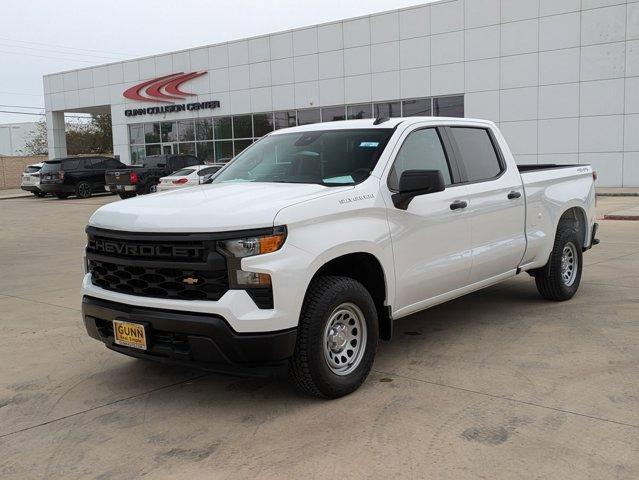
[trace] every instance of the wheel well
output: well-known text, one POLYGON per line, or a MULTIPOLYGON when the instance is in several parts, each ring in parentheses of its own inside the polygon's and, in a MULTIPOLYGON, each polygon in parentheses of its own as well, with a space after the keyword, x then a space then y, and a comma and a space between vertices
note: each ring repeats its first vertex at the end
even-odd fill
POLYGON ((319 276, 334 275, 349 277, 361 283, 369 292, 375 303, 378 315, 379 325, 379 335, 382 340, 390 340, 392 336, 392 321, 390 313, 390 308, 384 305, 386 297, 386 286, 384 272, 380 263, 376 257, 368 253, 361 252, 341 256, 334 259, 325 264, 315 273, 314 278, 319 276))
POLYGON ((577 232, 582 243, 580 247, 584 248, 587 244, 587 226, 586 215, 583 209, 579 207, 573 207, 563 213, 559 220, 559 225, 568 225, 573 227, 577 232))

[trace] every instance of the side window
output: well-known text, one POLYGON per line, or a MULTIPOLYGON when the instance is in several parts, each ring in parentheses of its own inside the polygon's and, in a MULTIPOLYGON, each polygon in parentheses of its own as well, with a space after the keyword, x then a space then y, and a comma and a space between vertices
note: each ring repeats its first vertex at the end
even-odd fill
POLYGON ((93 158, 92 168, 98 170, 104 170, 107 168, 106 159, 98 158, 94 159, 93 158))
POLYGON ((487 129, 476 128, 452 127, 451 131, 460 153, 462 163, 466 172, 467 180, 472 182, 490 179, 497 177, 502 171, 502 167, 487 129))
POLYGON ((450 170, 444 149, 437 130, 433 128, 428 128, 412 132, 405 140, 396 158, 390 173, 389 178, 388 185, 391 190, 398 190, 399 186, 399 180, 403 172, 409 170, 441 170, 446 186, 452 183, 450 170))
POLYGON ((66 171, 77 170, 78 168, 82 168, 80 165, 80 161, 78 160, 66 160, 64 161, 63 161, 61 166, 62 170, 66 171))
POLYGON ((199 160, 195 157, 191 156, 187 156, 189 157, 186 157, 186 162, 185 166, 194 166, 200 164, 199 160))
POLYGON ((176 170, 184 168, 186 165, 185 159, 182 157, 173 157, 171 164, 171 169, 176 170))

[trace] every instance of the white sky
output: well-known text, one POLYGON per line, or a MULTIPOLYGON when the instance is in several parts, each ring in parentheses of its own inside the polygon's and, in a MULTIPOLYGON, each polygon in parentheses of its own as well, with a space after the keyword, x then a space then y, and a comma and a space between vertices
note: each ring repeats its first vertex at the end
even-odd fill
MULTIPOLYGON (((0 110, 35 112, 40 110, 17 108, 11 106, 43 107, 44 103, 42 92, 42 75, 51 73, 232 40, 414 5, 429 3, 433 0, 151 0, 4 0, 0 17, 0 110)), ((32 121, 39 120, 37 116, 0 113, 0 123, 32 121)))

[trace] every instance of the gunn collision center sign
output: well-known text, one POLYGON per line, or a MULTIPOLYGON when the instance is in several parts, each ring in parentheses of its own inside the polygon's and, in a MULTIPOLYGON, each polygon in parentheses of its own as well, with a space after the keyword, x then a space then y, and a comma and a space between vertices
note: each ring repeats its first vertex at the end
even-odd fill
POLYGON ((181 85, 189 81, 206 74, 208 72, 194 72, 188 73, 181 72, 164 76, 147 81, 136 85, 126 90, 123 94, 124 97, 132 100, 146 102, 163 103, 168 105, 143 108, 128 109, 124 111, 126 117, 143 115, 187 111, 192 111, 204 109, 212 109, 220 107, 220 102, 216 100, 211 101, 188 103, 174 103, 185 100, 188 96, 195 96, 193 93, 184 92, 180 89, 181 85))

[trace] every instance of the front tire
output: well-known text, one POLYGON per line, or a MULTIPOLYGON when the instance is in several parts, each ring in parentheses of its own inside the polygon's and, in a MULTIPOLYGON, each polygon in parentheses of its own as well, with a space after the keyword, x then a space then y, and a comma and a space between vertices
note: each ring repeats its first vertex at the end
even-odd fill
POLYGON ((537 288, 543 298, 554 301, 565 301, 571 299, 579 288, 583 267, 581 243, 577 232, 573 227, 559 225, 553 249, 550 256, 548 265, 534 276, 537 288))
POLYGON ((337 398, 356 391, 367 377, 371 369, 375 355, 378 339, 378 319, 375 304, 369 292, 362 284, 351 278, 335 276, 323 276, 312 281, 302 307, 295 350, 289 362, 289 375, 295 387, 303 393, 322 398, 337 398))
POLYGON ((122 200, 135 197, 137 195, 134 193, 118 193, 118 195, 122 200))

